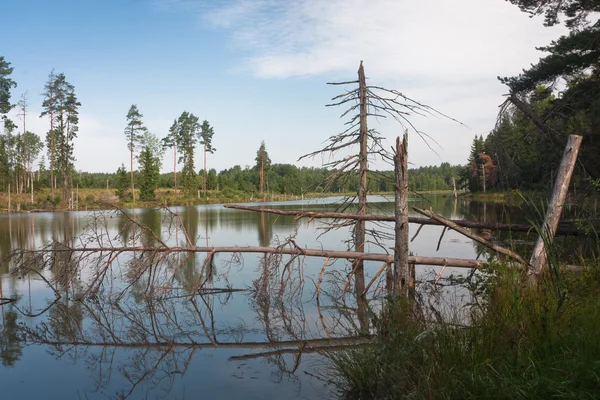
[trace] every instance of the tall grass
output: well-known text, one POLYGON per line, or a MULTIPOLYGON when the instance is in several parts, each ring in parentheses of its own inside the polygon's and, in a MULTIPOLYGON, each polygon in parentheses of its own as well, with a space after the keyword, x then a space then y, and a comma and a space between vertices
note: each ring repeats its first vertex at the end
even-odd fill
POLYGON ((593 260, 582 272, 562 272, 560 282, 548 272, 539 288, 530 287, 522 273, 501 264, 487 265, 483 274, 474 274, 469 281, 461 281, 476 297, 469 310, 470 322, 461 326, 457 321, 435 322, 421 317, 420 308, 426 307, 425 303, 417 301, 410 304, 400 299, 389 299, 383 312, 372 320, 379 336, 373 346, 339 353, 330 356, 332 374, 344 397, 350 399, 439 399, 469 399, 473 398, 522 399, 540 398, 583 399, 600 398, 600 276, 598 262, 593 260))

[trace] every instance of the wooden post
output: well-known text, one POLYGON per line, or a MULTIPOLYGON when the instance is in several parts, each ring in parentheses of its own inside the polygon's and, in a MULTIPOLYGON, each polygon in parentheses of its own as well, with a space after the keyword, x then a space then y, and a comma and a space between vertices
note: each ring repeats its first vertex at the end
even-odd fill
POLYGON ((405 297, 410 292, 411 284, 415 279, 411 279, 411 269, 408 263, 409 242, 408 223, 408 164, 407 159, 408 133, 405 132, 402 143, 397 137, 394 161, 395 171, 395 235, 394 260, 393 295, 405 297))
POLYGON ((581 144, 582 140, 582 136, 576 135, 570 135, 567 142, 557 176, 553 192, 539 237, 533 251, 528 271, 528 275, 531 283, 538 283, 547 264, 547 253, 545 247, 546 242, 551 243, 555 235, 567 194, 569 185, 581 144))

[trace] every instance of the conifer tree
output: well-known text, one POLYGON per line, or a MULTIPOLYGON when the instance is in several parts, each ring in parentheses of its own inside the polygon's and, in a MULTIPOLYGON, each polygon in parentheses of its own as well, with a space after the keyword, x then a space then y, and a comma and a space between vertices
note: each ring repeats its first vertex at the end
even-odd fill
POLYGON ((12 63, 5 61, 4 57, 0 55, 0 115, 2 119, 6 118, 5 114, 6 114, 15 106, 10 103, 11 93, 11 89, 17 86, 16 82, 11 79, 10 76, 13 72, 14 68, 10 66, 12 63))
POLYGON ((130 174, 132 198, 135 203, 134 175, 133 172, 133 166, 134 152, 138 143, 147 131, 146 127, 144 127, 142 120, 143 115, 139 111, 136 104, 130 106, 130 108, 127 114, 127 124, 124 131, 127 139, 127 146, 130 153, 130 174))
POLYGON ((214 129, 210 125, 208 121, 204 120, 201 127, 200 136, 200 142, 204 147, 204 162, 203 185, 203 193, 206 194, 207 170, 207 163, 206 158, 208 153, 214 154, 216 150, 212 145, 212 138, 214 134, 214 129))
POLYGON ((259 172, 259 183, 260 193, 263 194, 264 192, 265 173, 267 172, 271 164, 271 161, 267 152, 266 147, 264 141, 261 141, 261 144, 257 152, 256 161, 256 167, 259 172))
POLYGON ((158 186, 158 181, 160 177, 160 168, 162 156, 162 148, 158 139, 155 135, 145 130, 139 141, 141 150, 138 156, 140 187, 140 199, 144 201, 150 201, 154 199, 155 195, 155 191, 158 186))

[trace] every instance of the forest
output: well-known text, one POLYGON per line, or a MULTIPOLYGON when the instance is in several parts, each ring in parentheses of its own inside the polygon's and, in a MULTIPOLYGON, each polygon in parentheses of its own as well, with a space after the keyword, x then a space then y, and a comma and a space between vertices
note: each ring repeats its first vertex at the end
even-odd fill
MULTIPOLYGON (((116 171, 93 173, 77 170, 75 166, 74 149, 79 130, 79 103, 73 85, 68 82, 64 74, 51 71, 44 87, 43 111, 39 117, 47 119, 49 128, 44 137, 27 130, 26 119, 31 105, 26 91, 15 105, 11 103, 11 92, 18 84, 11 79, 13 68, 5 58, 0 56, 0 97, 3 128, 0 138, 0 190, 18 195, 31 194, 31 203, 38 202, 37 207, 47 207, 51 204, 72 207, 74 189, 106 189, 115 194, 122 201, 156 201, 156 191, 163 188, 173 194, 181 192, 192 197, 201 190, 205 197, 208 191, 221 193, 221 198, 231 197, 231 193, 298 195, 306 193, 342 193, 357 192, 360 178, 352 171, 328 183, 332 170, 326 168, 298 167, 292 164, 272 164, 265 142, 261 142, 256 151, 255 165, 243 167, 239 165, 218 172, 213 168, 207 168, 207 155, 216 151, 212 144, 214 129, 207 120, 201 121, 192 113, 184 111, 173 122, 167 134, 162 139, 150 132, 144 124, 143 115, 134 103, 125 115, 124 142, 130 154, 129 160, 116 171), (162 158, 166 151, 172 151, 175 161, 172 173, 161 173, 162 158), (198 147, 202 150, 204 166, 198 169, 195 158, 198 147), (20 121, 13 121, 5 115, 15 107, 20 121)), ((461 189, 466 186, 464 167, 443 163, 439 166, 418 167, 411 170, 409 182, 414 191, 431 191, 461 189)), ((393 171, 369 171, 368 189, 370 193, 393 192, 393 171)))
POLYGON ((471 191, 482 191, 484 180, 488 190, 521 189, 547 190, 553 183, 568 135, 575 133, 583 136, 583 143, 574 181, 576 185, 591 188, 598 187, 600 172, 600 115, 600 22, 596 19, 600 8, 600 1, 534 1, 510 0, 532 16, 543 15, 545 26, 553 26, 563 22, 570 32, 545 46, 539 47, 543 55, 537 63, 530 66, 517 76, 498 78, 510 93, 501 108, 496 125, 486 137, 476 136, 473 140, 464 176, 471 191))

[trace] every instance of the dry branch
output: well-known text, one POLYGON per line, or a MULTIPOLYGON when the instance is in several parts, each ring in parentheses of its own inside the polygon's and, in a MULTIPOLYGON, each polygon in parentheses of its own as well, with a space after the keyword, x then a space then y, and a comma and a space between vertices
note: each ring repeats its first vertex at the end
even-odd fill
MULTIPOLYGON (((317 212, 286 210, 281 210, 256 206, 249 206, 230 204, 225 204, 224 207, 234 209, 249 211, 262 212, 279 215, 294 216, 298 219, 302 218, 321 219, 327 218, 332 219, 362 220, 367 221, 394 222, 396 218, 392 215, 382 215, 364 214, 366 215, 337 212, 317 212)), ((474 229, 486 229, 502 231, 525 232, 535 232, 535 228, 531 225, 525 224, 510 224, 483 222, 477 222, 462 220, 449 220, 457 225, 462 227, 474 229)), ((415 224, 443 226, 444 224, 438 221, 427 218, 409 216, 408 221, 415 224)), ((575 236, 582 235, 585 233, 573 228, 557 228, 556 235, 566 235, 575 236)))
MULTIPOLYGON (((393 256, 388 254, 359 252, 293 248, 261 247, 257 246, 239 247, 234 246, 224 247, 156 247, 131 246, 114 248, 108 247, 93 247, 45 250, 21 250, 25 252, 38 253, 50 252, 54 253, 69 252, 75 253, 108 252, 114 253, 139 252, 172 253, 244 253, 267 254, 275 254, 318 257, 324 258, 328 257, 342 259, 360 259, 366 261, 370 261, 393 262, 393 256)), ((408 261, 409 263, 421 265, 437 265, 441 266, 446 265, 456 267, 473 268, 477 268, 481 266, 481 262, 475 260, 465 259, 433 257, 413 256, 409 256, 408 261)))
POLYGON ((527 266, 529 264, 520 256, 512 251, 497 245, 487 240, 482 237, 471 232, 466 229, 459 226, 453 222, 442 217, 430 211, 420 209, 416 207, 412 208, 419 213, 436 220, 449 228, 454 230, 486 246, 501 254, 509 257, 516 261, 523 266, 527 266))

